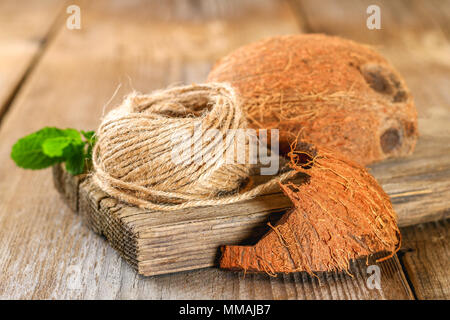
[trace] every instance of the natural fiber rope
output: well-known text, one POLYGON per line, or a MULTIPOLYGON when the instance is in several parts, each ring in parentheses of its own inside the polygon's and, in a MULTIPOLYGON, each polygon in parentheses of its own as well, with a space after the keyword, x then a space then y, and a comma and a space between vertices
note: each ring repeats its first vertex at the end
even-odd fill
MULTIPOLYGON (((246 191, 241 187, 249 180, 250 164, 228 163, 224 160, 228 149, 243 147, 237 142, 236 129, 247 129, 247 123, 239 105, 234 91, 229 85, 220 83, 182 86, 154 92, 150 95, 130 94, 119 107, 113 110, 106 115, 97 131, 97 141, 93 151, 94 181, 105 192, 121 200, 146 209, 167 211, 200 206, 228 204, 252 198, 268 190, 279 183, 295 175, 296 171, 288 171, 269 181, 246 191), (192 156, 202 157, 210 161, 188 161, 177 163, 173 161, 173 146, 181 151, 194 149, 192 156), (207 138, 209 130, 215 130, 223 140, 207 138), (173 145, 173 135, 177 132, 181 134, 179 144, 173 145)), ((247 155, 249 145, 247 136, 244 146, 247 155)))

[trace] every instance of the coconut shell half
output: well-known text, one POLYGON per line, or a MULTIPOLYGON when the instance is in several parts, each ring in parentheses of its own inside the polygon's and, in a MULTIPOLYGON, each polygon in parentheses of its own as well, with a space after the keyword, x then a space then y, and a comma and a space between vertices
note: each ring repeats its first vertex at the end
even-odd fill
POLYGON ((370 48, 352 41, 340 38, 318 34, 305 34, 274 37, 241 47, 216 63, 208 77, 208 81, 228 82, 239 92, 250 127, 258 129, 271 129, 276 128, 280 130, 280 149, 282 154, 288 154, 290 144, 296 137, 314 144, 333 148, 364 165, 391 157, 400 157, 412 153, 418 136, 417 121, 417 114, 412 96, 403 79, 395 69, 379 54, 370 48))
POLYGON ((366 169, 346 157, 326 148, 315 148, 301 143, 290 155, 292 168, 308 176, 305 182, 299 185, 291 183, 281 184, 281 188, 293 203, 293 208, 282 217, 254 246, 223 246, 220 267, 226 269, 256 272, 265 272, 271 274, 305 271, 311 274, 320 271, 349 271, 349 261, 381 252, 386 253, 386 257, 392 256, 400 247, 401 237, 396 221, 396 216, 388 196, 366 169))

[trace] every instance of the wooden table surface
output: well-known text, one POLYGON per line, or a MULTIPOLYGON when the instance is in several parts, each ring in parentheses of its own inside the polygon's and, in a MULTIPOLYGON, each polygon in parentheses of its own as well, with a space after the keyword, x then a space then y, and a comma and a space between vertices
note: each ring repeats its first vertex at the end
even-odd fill
POLYGON ((0 208, 0 298, 41 299, 386 299, 450 299, 450 222, 446 219, 403 228, 403 249, 392 259, 381 263, 381 289, 369 288, 366 263, 357 262, 352 265, 353 277, 345 274, 321 274, 316 278, 300 273, 270 277, 266 275, 245 275, 212 268, 152 277, 140 277, 103 239, 92 232, 62 201, 53 186, 50 170, 32 172, 16 168, 9 156, 12 144, 19 138, 46 125, 84 129, 95 129, 102 114, 120 101, 125 94, 133 89, 146 92, 176 83, 203 82, 215 60, 241 45, 270 35, 309 32, 320 32, 339 35, 373 45, 387 57, 403 74, 415 97, 419 113, 420 140, 413 156, 403 160, 401 170, 391 167, 397 159, 372 166, 375 177, 394 190, 399 183, 407 183, 431 191, 403 205, 415 215, 430 209, 436 219, 448 216, 450 205, 450 1, 395 0, 377 2, 381 8, 382 30, 368 30, 366 26, 366 8, 373 2, 364 0, 330 1, 299 0, 286 2, 273 0, 121 1, 75 1, 81 9, 81 30, 70 30, 66 25, 68 3, 58 0, 0 0, 0 208))

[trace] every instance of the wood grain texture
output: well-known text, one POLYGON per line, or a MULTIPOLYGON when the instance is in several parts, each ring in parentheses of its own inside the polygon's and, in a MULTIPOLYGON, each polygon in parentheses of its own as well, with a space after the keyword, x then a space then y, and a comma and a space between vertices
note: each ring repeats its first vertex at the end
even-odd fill
POLYGON ((415 296, 419 299, 437 299, 446 300, 450 299, 450 270, 449 266, 450 260, 450 220, 443 220, 438 222, 423 224, 416 226, 402 229, 403 241, 403 246, 401 260, 409 276, 410 281, 414 289, 415 296))
POLYGON ((19 2, 12 0, 0 1, 0 107, 0 119, 1 119, 18 87, 43 51, 44 45, 51 35, 53 30, 54 24, 57 17, 64 5, 64 1, 52 0, 28 0, 19 2))

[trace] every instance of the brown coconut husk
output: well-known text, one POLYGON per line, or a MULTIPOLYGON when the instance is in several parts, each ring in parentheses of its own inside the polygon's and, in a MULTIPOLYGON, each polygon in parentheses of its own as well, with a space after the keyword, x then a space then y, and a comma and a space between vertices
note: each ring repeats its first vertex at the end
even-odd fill
POLYGON ((260 129, 280 128, 280 149, 282 154, 288 154, 291 142, 300 134, 301 140, 335 149, 364 165, 387 158, 408 155, 413 151, 418 136, 417 123, 417 114, 411 94, 401 76, 384 58, 370 48, 349 40, 318 34, 305 34, 274 37, 242 47, 218 61, 208 76, 208 81, 228 82, 238 90, 250 127, 260 129))
POLYGON ((394 255, 400 246, 401 236, 396 222, 397 218, 388 196, 366 169, 342 155, 323 147, 315 147, 301 143, 289 154, 291 168, 307 175, 306 182, 300 185, 289 183, 280 184, 283 191, 292 200, 293 208, 288 212, 273 226, 269 224, 271 230, 253 246, 223 246, 220 267, 225 269, 264 272, 271 274, 305 271, 311 274, 320 271, 348 271, 350 261, 381 252, 386 253, 386 259, 394 255))

